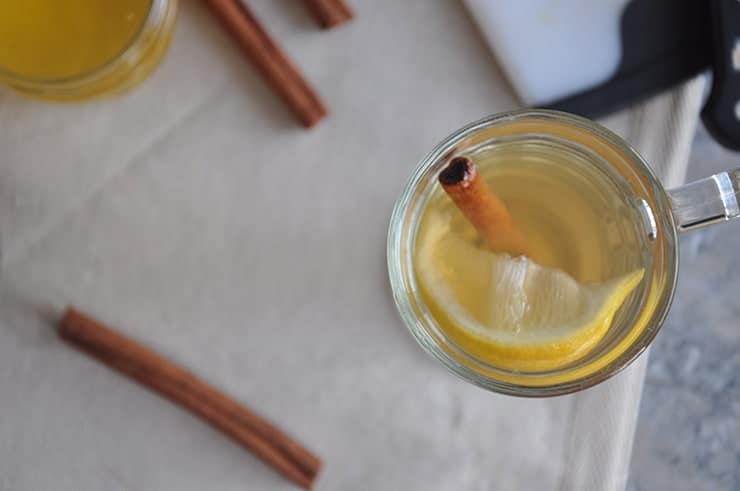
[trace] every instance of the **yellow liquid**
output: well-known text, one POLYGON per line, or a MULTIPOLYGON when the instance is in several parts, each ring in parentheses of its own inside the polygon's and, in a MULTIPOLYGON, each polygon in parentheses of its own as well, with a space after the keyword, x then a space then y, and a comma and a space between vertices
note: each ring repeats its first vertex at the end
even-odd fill
POLYGON ((130 46, 142 27, 149 13, 152 0, 0 0, 0 71, 24 78, 40 80, 55 80, 72 78, 91 73, 114 60, 130 46))
MULTIPOLYGON (((479 148, 469 154, 493 191, 503 200, 529 245, 531 258, 540 265, 560 269, 581 283, 601 283, 644 268, 646 259, 642 255, 645 233, 627 185, 619 177, 600 170, 585 158, 580 158, 553 143, 538 144, 514 138, 479 148)), ((609 328, 610 318, 566 342, 555 342, 551 345, 516 351, 499 345, 493 350, 484 338, 470 333, 444 306, 437 303, 417 273, 421 296, 444 333, 459 346, 479 359, 500 367, 518 371, 536 371, 553 369, 582 357, 599 342, 609 328), (534 359, 522 359, 526 355, 534 359)), ((427 237, 439 237, 438 233, 429 231, 441 222, 450 227, 444 234, 452 234, 478 249, 485 249, 482 239, 442 190, 437 188, 422 210, 414 248, 415 272, 430 265, 418 263, 430 255, 422 253, 427 237)), ((475 281, 463 281, 457 285, 449 285, 472 310, 486 310, 484 303, 491 302, 490 293, 474 289, 475 281)), ((461 264, 459 258, 442 258, 439 262, 447 265, 461 264)))

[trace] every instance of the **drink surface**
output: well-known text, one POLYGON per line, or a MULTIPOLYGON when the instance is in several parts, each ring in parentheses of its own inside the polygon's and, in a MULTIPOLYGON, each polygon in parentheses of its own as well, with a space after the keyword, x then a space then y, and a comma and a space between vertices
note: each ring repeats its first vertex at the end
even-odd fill
POLYGON ((414 247, 414 269, 421 296, 444 334, 469 353, 497 367, 521 371, 550 370, 576 360, 595 346, 607 332, 617 311, 642 280, 644 265, 641 225, 627 184, 590 160, 592 156, 581 154, 555 142, 537 143, 523 139, 504 139, 481 146, 467 153, 491 188, 505 204, 529 245, 530 257, 517 259, 488 250, 479 235, 441 189, 436 189, 422 209, 414 247))
POLYGON ((152 0, 4 0, 0 5, 0 70, 24 78, 42 80, 54 80, 72 78, 87 74, 106 65, 122 54, 131 44, 145 23, 151 7, 152 0))

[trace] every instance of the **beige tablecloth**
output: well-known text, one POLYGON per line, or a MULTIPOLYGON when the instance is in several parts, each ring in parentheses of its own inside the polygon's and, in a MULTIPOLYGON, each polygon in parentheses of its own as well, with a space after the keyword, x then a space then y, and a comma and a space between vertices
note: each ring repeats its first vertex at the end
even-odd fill
MULTIPOLYGON (((75 105, 46 105, 0 91, 0 236, 3 269, 0 278, 0 490, 242 490, 293 489, 270 469, 199 420, 62 344, 53 333, 51 319, 71 302, 176 360, 274 420, 318 452, 327 462, 317 490, 616 490, 624 488, 644 368, 641 361, 608 383, 579 395, 547 400, 525 400, 491 394, 458 380, 421 352, 403 327, 388 293, 384 240, 391 208, 410 172, 427 151, 454 128, 490 113, 518 105, 462 4, 446 1, 355 0, 356 21, 333 31, 320 32, 297 2, 252 1, 254 8, 323 95, 331 110, 331 116, 312 131, 302 130, 198 2, 184 0, 171 53, 154 76, 134 92, 118 99, 75 105)), ((669 184, 682 181, 701 88, 696 83, 611 119, 608 124, 638 146, 669 184)))

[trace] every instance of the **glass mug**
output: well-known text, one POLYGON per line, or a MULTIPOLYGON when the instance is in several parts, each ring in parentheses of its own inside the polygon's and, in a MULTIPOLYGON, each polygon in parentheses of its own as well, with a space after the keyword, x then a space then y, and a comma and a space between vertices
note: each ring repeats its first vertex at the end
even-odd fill
MULTIPOLYGON (((546 110, 525 110, 491 116, 462 128, 445 139, 420 163, 402 192, 391 217, 387 248, 389 276, 395 302, 405 324, 422 347, 455 374, 472 383, 495 392, 521 396, 555 396, 585 389, 603 381, 622 370, 640 355, 654 338, 666 318, 676 286, 678 255, 678 233, 740 216, 737 196, 740 188, 740 170, 725 172, 667 191, 640 155, 618 136, 595 122, 569 114, 546 110), (591 179, 593 190, 619 194, 626 206, 622 219, 605 225, 620 230, 620 238, 609 245, 624 253, 618 268, 643 267, 644 275, 640 284, 620 307, 605 335, 579 359, 555 368, 529 371, 506 369, 454 341, 439 324, 445 321, 434 314, 421 295, 414 265, 414 253, 420 221, 426 206, 442 193, 436 178, 453 156, 493 151, 559 161, 578 169, 578 178, 591 179)), ((610 244, 606 232, 603 244, 610 244)))
POLYGON ((4 48, 0 48, 0 84, 4 84, 22 95, 47 100, 79 100, 115 94, 130 88, 142 81, 159 65, 168 47, 173 33, 178 0, 117 0, 113 2, 100 2, 96 0, 24 0, 0 5, 0 31, 7 30, 4 48))

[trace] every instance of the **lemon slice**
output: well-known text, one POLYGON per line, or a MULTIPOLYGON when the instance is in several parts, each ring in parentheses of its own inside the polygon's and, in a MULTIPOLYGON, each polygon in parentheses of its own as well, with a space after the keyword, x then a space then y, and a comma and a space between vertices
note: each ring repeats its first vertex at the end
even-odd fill
POLYGON ((617 310, 641 280, 644 272, 640 269, 602 283, 582 284, 558 268, 544 267, 525 257, 513 257, 478 248, 459 235, 449 232, 449 221, 437 214, 430 215, 418 238, 420 244, 415 265, 422 295, 446 335, 466 352, 497 367, 517 371, 539 371, 557 368, 582 356, 597 344, 607 331, 617 310))

